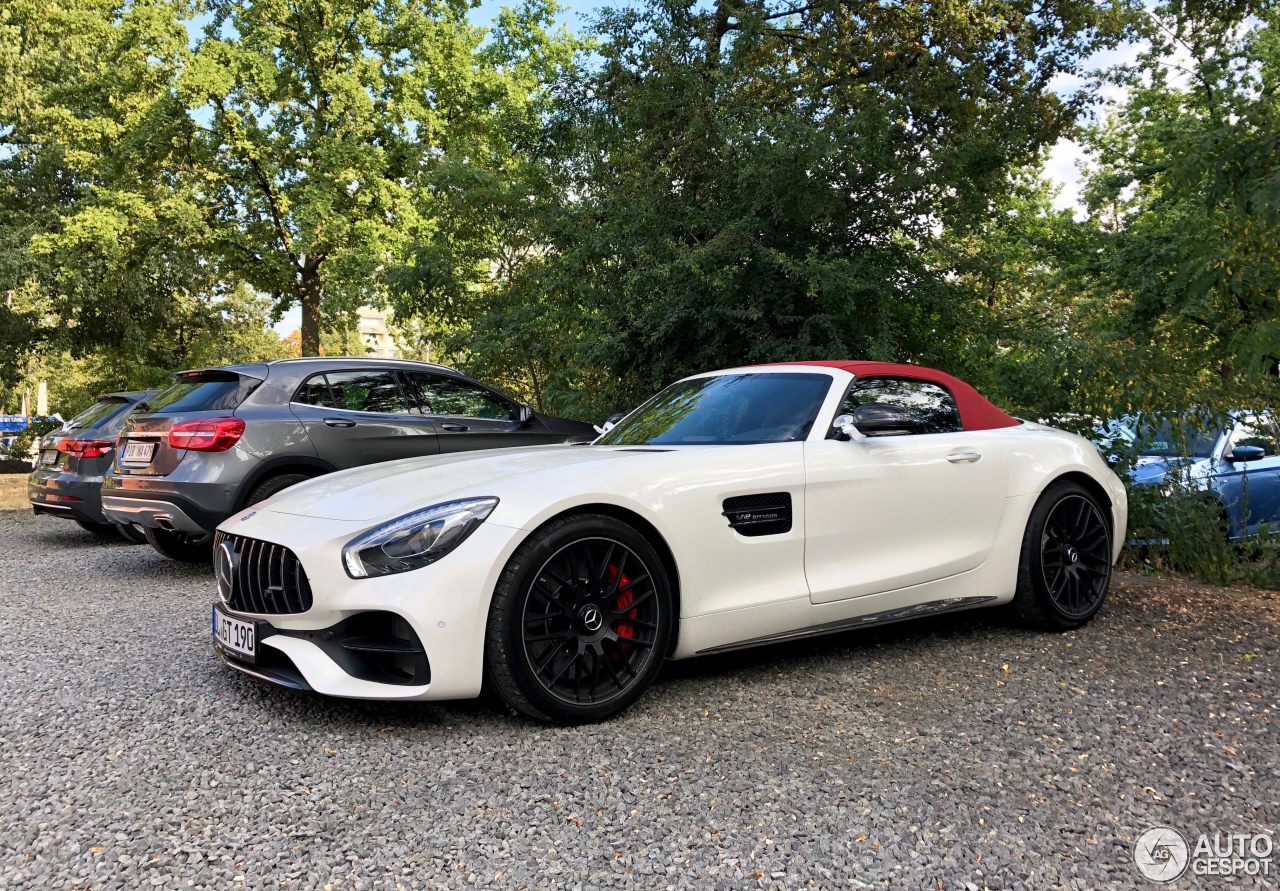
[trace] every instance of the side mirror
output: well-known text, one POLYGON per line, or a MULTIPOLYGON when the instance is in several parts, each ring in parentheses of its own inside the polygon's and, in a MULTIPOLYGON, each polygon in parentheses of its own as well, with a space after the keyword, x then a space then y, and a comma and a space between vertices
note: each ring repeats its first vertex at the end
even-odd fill
POLYGON ((528 425, 533 418, 534 413, 531 407, 525 404, 519 404, 511 410, 511 420, 522 426, 528 425))
POLYGON ((611 416, 601 425, 593 425, 597 433, 602 435, 608 432, 627 415, 623 412, 618 412, 611 416))
POLYGON ((853 416, 848 414, 843 414, 836 417, 833 422, 832 428, 836 433, 835 439, 842 441, 865 441, 866 435, 860 431, 855 424, 853 416))
POLYGON ((884 403, 867 403, 857 407, 852 416, 852 422, 861 432, 869 436, 878 435, 897 435, 918 433, 920 426, 915 417, 905 409, 884 403))
POLYGON ((1266 452, 1264 448, 1257 446, 1247 446, 1241 445, 1233 448, 1227 459, 1232 462, 1245 462, 1256 461, 1266 457, 1266 452))

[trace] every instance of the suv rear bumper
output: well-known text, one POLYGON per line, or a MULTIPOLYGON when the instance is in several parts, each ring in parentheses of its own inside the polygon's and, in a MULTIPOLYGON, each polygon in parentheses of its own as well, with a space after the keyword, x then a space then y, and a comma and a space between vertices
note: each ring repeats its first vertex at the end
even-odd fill
POLYGON ((148 492, 131 493, 117 490, 102 496, 102 512, 110 521, 120 523, 131 523, 148 528, 156 528, 198 535, 212 532, 230 514, 212 511, 201 507, 186 497, 170 493, 160 494, 148 492))
POLYGON ((62 517, 92 523, 104 523, 108 521, 102 512, 100 500, 101 478, 87 478, 73 473, 61 473, 51 469, 37 469, 28 479, 27 490, 28 500, 34 513, 62 517))

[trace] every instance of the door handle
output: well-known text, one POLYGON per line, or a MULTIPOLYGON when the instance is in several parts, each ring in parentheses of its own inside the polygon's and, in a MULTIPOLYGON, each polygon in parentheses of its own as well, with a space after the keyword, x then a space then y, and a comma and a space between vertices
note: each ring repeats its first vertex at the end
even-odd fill
POLYGON ((465 432, 469 430, 468 425, 453 423, 444 423, 440 426, 446 431, 453 432, 465 432))
POLYGON ((947 460, 953 464, 968 463, 976 463, 981 457, 981 453, 976 451, 960 451, 947 454, 947 460))
POLYGON ((351 428, 357 426, 357 422, 353 420, 340 418, 325 418, 324 422, 327 426, 335 428, 351 428))

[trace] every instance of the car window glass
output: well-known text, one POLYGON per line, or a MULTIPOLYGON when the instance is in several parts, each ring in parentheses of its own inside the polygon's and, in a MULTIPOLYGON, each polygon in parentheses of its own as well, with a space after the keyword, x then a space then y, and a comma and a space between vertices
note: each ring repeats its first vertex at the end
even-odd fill
POLYGON ((325 376, 332 394, 332 407, 352 411, 405 414, 409 412, 409 405, 394 372, 385 370, 351 371, 328 372, 325 376))
POLYGON ((426 410, 433 415, 456 416, 486 419, 505 420, 510 418, 512 409, 510 404, 484 388, 465 380, 426 373, 414 372, 409 375, 417 387, 426 410))
POLYGON ((319 374, 309 377, 299 388, 293 401, 309 405, 334 408, 338 407, 333 397, 324 374, 319 374))
POLYGON ((815 373, 753 372, 686 379, 672 384, 631 413, 597 441, 602 445, 715 445, 773 443, 802 440, 806 436, 831 385, 831 376, 815 373))
POLYGON ((941 433, 962 431, 963 427, 955 400, 945 388, 931 382, 899 378, 876 378, 857 381, 843 401, 837 414, 851 414, 861 405, 872 403, 889 405, 909 412, 918 424, 920 433, 941 433))
POLYGON ((260 384, 260 380, 232 373, 214 372, 200 375, 184 375, 168 388, 145 401, 144 410, 149 413, 175 413, 193 411, 233 410, 260 384))
POLYGON ((96 402, 66 423, 65 429, 70 430, 82 429, 101 426, 106 427, 108 422, 117 417, 123 418, 130 406, 128 402, 122 400, 118 399, 103 399, 96 402))
POLYGON ((1230 449, 1240 446, 1253 446, 1263 448, 1266 455, 1273 456, 1278 453, 1277 433, 1274 421, 1270 419, 1250 416, 1238 423, 1231 436, 1230 449))

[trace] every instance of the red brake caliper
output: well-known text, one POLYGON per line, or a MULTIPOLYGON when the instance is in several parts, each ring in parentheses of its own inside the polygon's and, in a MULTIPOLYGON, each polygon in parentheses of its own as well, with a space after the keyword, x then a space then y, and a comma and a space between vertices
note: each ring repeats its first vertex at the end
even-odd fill
MULTIPOLYGON (((637 610, 631 609, 626 617, 615 621, 613 628, 615 632, 621 640, 620 645, 624 653, 630 646, 624 642, 635 637, 635 627, 627 618, 632 619, 637 618, 637 610)), ((630 589, 619 592, 615 605, 618 610, 627 610, 634 603, 634 594, 630 589)), ((618 580, 618 567, 611 563, 608 568, 610 582, 618 581, 618 587, 626 589, 630 582, 628 578, 624 573, 618 580)))

